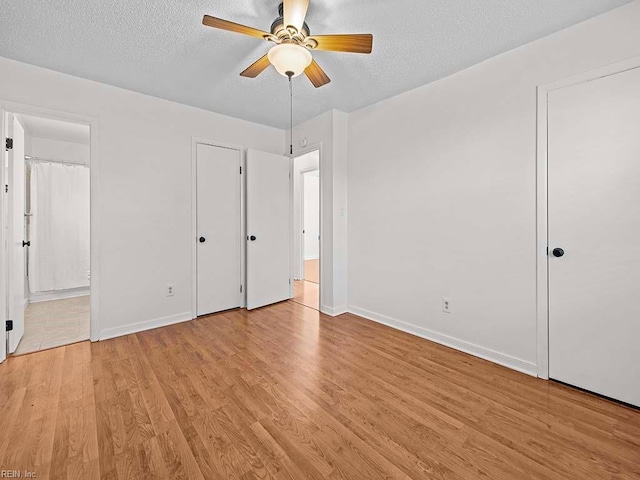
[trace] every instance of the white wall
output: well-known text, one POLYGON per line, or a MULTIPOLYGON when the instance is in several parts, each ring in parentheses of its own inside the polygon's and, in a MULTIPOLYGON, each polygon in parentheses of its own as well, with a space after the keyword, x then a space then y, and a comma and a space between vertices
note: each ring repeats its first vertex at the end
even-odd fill
POLYGON ((301 279, 301 233, 303 228, 302 224, 301 197, 301 172, 307 170, 319 168, 319 151, 315 150, 295 158, 293 165, 293 240, 293 255, 294 279, 301 279))
POLYGON ((282 154, 285 134, 280 130, 189 107, 6 59, 0 58, 0 103, 5 107, 15 102, 97 118, 98 132, 97 159, 92 158, 92 171, 98 175, 98 199, 97 212, 99 252, 98 266, 92 265, 93 276, 99 270, 99 325, 101 338, 191 318, 192 278, 191 253, 194 242, 191 233, 191 136, 282 154), (165 297, 165 285, 174 284, 175 296, 165 297))
POLYGON ((536 86, 640 54, 640 2, 633 3, 497 57, 442 80, 349 114, 348 200, 350 211, 348 224, 349 310, 525 371, 536 373, 536 86), (452 298, 452 314, 442 313, 442 297, 452 298))
POLYGON ((317 240, 319 236, 319 172, 308 172, 303 175, 303 230, 305 231, 304 256, 305 260, 319 259, 319 241, 317 240))
POLYGON ((30 137, 30 147, 26 150, 26 154, 35 157, 52 160, 59 160, 73 163, 90 164, 90 145, 63 141, 37 137, 30 137))
MULTIPOLYGON (((320 165, 321 211, 321 250, 320 259, 321 267, 320 304, 321 311, 330 315, 336 315, 346 312, 347 308, 347 136, 347 114, 336 110, 331 110, 294 128, 293 133, 294 155, 299 155, 315 148, 321 147, 320 165), (302 139, 306 140, 307 147, 301 147, 302 139)), ((288 134, 286 134, 285 145, 289 145, 288 134)))

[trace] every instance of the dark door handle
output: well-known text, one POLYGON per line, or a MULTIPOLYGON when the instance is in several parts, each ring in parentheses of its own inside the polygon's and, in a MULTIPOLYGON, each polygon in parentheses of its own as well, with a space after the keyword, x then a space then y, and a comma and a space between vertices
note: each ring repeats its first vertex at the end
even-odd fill
POLYGON ((28 246, 30 247, 31 244, 30 241, 23 241, 22 244, 23 247, 28 246))
POLYGON ((199 241, 200 243, 204 243, 206 241, 205 237, 201 237, 203 236, 199 237, 199 241))
POLYGON ((256 240, 256 236, 252 235, 248 238, 252 241, 255 241, 256 240))
POLYGON ((561 248, 555 248, 552 250, 552 254, 556 257, 562 257, 565 253, 563 249, 561 248))

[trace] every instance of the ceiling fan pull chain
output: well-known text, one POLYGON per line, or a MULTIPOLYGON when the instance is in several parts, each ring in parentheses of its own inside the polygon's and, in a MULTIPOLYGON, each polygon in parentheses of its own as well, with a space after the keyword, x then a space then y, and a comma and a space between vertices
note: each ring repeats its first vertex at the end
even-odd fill
POLYGON ((293 76, 289 75, 289 82, 290 104, 290 155, 293 155, 293 107, 292 84, 292 77, 293 76))

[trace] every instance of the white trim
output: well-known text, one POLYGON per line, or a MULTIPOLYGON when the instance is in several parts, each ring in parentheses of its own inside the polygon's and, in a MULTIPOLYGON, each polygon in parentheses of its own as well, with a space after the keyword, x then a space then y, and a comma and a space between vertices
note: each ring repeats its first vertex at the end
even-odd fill
MULTIPOLYGON (((299 198, 297 199, 299 203, 299 222, 300 230, 297 232, 294 231, 294 238, 297 234, 299 237, 298 264, 299 265, 298 272, 294 272, 294 280, 305 280, 305 270, 304 259, 305 243, 304 239, 305 235, 304 220, 304 175, 300 171, 298 180, 300 188, 299 189, 299 198)), ((293 201, 293 209, 295 213, 296 199, 294 196, 293 201)), ((294 159, 294 172, 295 170, 295 157, 294 159)), ((292 244, 295 245, 295 240, 292 244)), ((295 257, 296 252, 293 252, 295 257)), ((294 223, 295 225, 295 218, 294 223)))
POLYGON ((348 313, 348 308, 346 305, 337 307, 331 307, 324 305, 322 305, 320 309, 321 313, 328 315, 333 317, 348 313))
POLYGON ((294 169, 295 157, 289 155, 289 216, 288 214, 289 241, 289 299, 294 299, 294 281, 295 277, 294 266, 294 251, 293 247, 294 243, 293 235, 294 235, 293 229, 294 221, 294 205, 295 201, 294 196, 294 169))
MULTIPOLYGON (((7 207, 6 202, 8 198, 4 191, 4 185, 8 184, 8 179, 4 177, 7 173, 5 166, 6 151, 3 145, 0 145, 0 150, 2 153, 0 156, 0 186, 2 189, 0 192, 0 265, 7 265, 8 255, 7 246, 7 242, 5 238, 5 225, 8 220, 5 210, 7 207)), ((8 268, 0 268, 0 325, 4 325, 8 317, 7 304, 8 268)), ((0 337, 0 364, 4 361, 7 355, 7 344, 8 336, 5 330, 0 337)), ((0 129, 1 143, 3 144, 7 135, 5 120, 5 111, 0 105, 0 129)))
POLYGON ((453 337, 411 324, 380 314, 357 307, 349 305, 348 311, 353 314, 390 327, 434 342, 495 363, 506 367, 532 376, 536 376, 536 364, 490 349, 453 337))
MULTIPOLYGON (((41 117, 88 125, 90 129, 90 267, 91 273, 90 296, 90 341, 97 341, 100 330, 99 291, 100 278, 99 231, 99 153, 99 122, 98 118, 64 111, 46 108, 0 99, 0 116, 3 117, 0 122, 4 119, 4 112, 8 112, 41 117)), ((0 294, 6 298, 6 290, 4 286, 0 294)), ((3 321, 6 317, 6 310, 1 313, 3 321)), ((4 258, 0 264, 5 265, 4 258)))
POLYGON ((564 79, 537 86, 537 147, 536 170, 537 177, 536 214, 537 221, 536 236, 536 271, 537 363, 537 377, 549 379, 549 336, 548 271, 548 160, 548 95, 551 91, 591 81, 620 73, 640 67, 640 57, 634 57, 629 59, 581 73, 564 79))
POLYGON ((240 308, 246 307, 246 201, 246 175, 246 148, 241 146, 216 141, 199 137, 191 136, 191 218, 192 250, 191 254, 192 258, 192 292, 191 311, 192 319, 197 318, 197 241, 198 234, 197 231, 197 145, 201 144, 238 151, 240 155, 240 164, 242 171, 240 182, 240 199, 241 203, 240 222, 240 230, 241 254, 240 258, 241 280, 242 290, 240 308))
POLYGON ((117 327, 115 327, 106 329, 100 332, 99 339, 100 341, 108 339, 131 334, 179 323, 180 323, 192 320, 191 312, 183 312, 183 313, 167 316, 117 327))
POLYGON ((57 290, 41 292, 31 293, 29 294, 29 298, 24 301, 30 304, 61 299, 78 297, 90 295, 90 287, 78 287, 80 288, 75 288, 63 290, 57 290))

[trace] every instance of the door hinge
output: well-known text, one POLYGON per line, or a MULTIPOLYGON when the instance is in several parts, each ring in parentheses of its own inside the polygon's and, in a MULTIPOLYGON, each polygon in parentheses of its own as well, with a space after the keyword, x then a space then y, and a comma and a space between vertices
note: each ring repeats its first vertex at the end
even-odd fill
POLYGON ((289 279, 289 283, 291 286, 291 279, 289 279))
POLYGON ((12 331, 13 329, 13 320, 6 320, 6 331, 12 331))
POLYGON ((8 193, 8 185, 5 185, 5 193, 8 193))
POLYGON ((243 291, 243 285, 241 285, 240 288, 240 293, 244 292, 243 291))
POLYGON ((240 169, 240 174, 242 174, 242 166, 240 166, 239 171, 240 169))
POLYGON ((13 139, 11 138, 6 138, 5 146, 6 150, 12 150, 13 148, 13 139))

